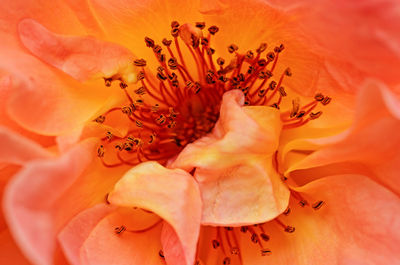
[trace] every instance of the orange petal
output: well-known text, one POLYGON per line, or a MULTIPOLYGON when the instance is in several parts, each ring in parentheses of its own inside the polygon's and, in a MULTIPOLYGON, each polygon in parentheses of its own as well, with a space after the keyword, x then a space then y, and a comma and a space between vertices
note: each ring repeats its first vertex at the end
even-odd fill
POLYGON ((0 62, 0 67, 4 66, 10 75, 11 79, 7 86, 8 93, 5 99, 5 106, 10 118, 17 122, 20 126, 26 129, 40 134, 49 135, 55 135, 75 130, 81 127, 86 121, 92 117, 110 95, 109 88, 106 89, 102 81, 100 87, 98 82, 94 82, 84 85, 58 70, 50 69, 41 62, 32 56, 24 54, 14 47, 8 47, 4 50, 0 48, 0 54, 5 55, 4 60, 0 62))
MULTIPOLYGON (((161 265, 166 263, 159 255, 161 247, 160 240, 161 226, 158 221, 151 223, 152 228, 144 232, 129 232, 132 228, 130 223, 135 222, 136 216, 131 212, 123 210, 123 211, 118 210, 108 215, 99 222, 90 233, 80 250, 80 264, 85 265, 93 264, 94 265, 125 264, 140 265, 144 264, 155 265, 161 265), (118 235, 114 229, 122 226, 126 226, 126 230, 118 235)), ((148 223, 143 228, 149 227, 148 223)))
MULTIPOLYGON (((357 163, 353 166, 355 174, 359 168, 358 163, 369 169, 372 178, 388 188, 400 195, 400 181, 398 177, 399 166, 400 157, 397 150, 400 150, 400 138, 395 132, 400 131, 400 112, 398 111, 400 104, 390 92, 381 84, 373 82, 368 82, 360 92, 356 109, 356 114, 354 123, 352 127, 343 133, 329 138, 317 139, 308 141, 308 143, 314 145, 318 151, 308 156, 298 163, 291 166, 287 171, 288 173, 295 170, 308 169, 347 162, 357 163)), ((337 167, 336 174, 340 173, 340 167, 337 167)))
MULTIPOLYGON (((311 40, 306 38, 298 29, 296 18, 301 18, 301 14, 294 17, 283 11, 272 6, 266 1, 227 0, 229 1, 218 1, 223 3, 219 8, 210 6, 210 12, 204 11, 204 18, 208 25, 217 25, 220 29, 215 38, 211 39, 211 47, 216 48, 216 53, 215 58, 222 57, 228 61, 233 56, 228 53, 227 46, 233 43, 239 47, 238 53, 244 54, 249 50, 255 51, 262 42, 268 45, 266 52, 273 52, 274 48, 283 43, 285 47, 284 51, 280 54, 276 68, 273 72, 274 76, 272 78, 277 81, 286 68, 290 67, 293 72, 293 77, 289 78, 285 78, 283 86, 287 89, 294 90, 300 94, 309 96, 322 88, 325 90, 330 88, 332 85, 323 66, 323 55, 316 53, 311 44, 311 40)), ((200 1, 205 4, 212 1, 206 0, 200 1)))
POLYGON ((50 158, 52 156, 50 152, 46 151, 45 149, 35 142, 23 137, 16 133, 4 127, 0 127, 0 147, 1 145, 0 154, 0 162, 4 162, 13 164, 17 164, 21 165, 31 160, 38 159, 50 158))
POLYGON ((196 168, 194 176, 199 183, 203 204, 202 224, 223 225, 235 225, 264 222, 272 219, 284 211, 287 207, 289 192, 272 166, 273 156, 278 145, 281 126, 279 111, 270 107, 243 107, 243 94, 238 91, 226 92, 223 98, 219 119, 212 133, 186 146, 170 166, 174 168, 182 168, 189 172, 196 168))
MULTIPOLYGON (((180 169, 167 169, 155 162, 144 162, 128 171, 122 179, 116 184, 114 189, 109 196, 109 202, 120 206, 131 207, 135 206, 149 210, 157 214, 170 224, 175 231, 180 243, 183 253, 176 255, 176 249, 167 248, 163 250, 168 264, 185 264, 190 265, 194 263, 196 248, 200 227, 201 209, 202 205, 197 184, 194 180, 191 175, 180 169), (183 260, 176 259, 183 256, 183 260)), ((169 243, 164 246, 171 246, 169 243)))
POLYGON ((258 246, 253 244, 248 233, 244 234, 240 233, 243 259, 245 265, 256 265, 266 263, 272 264, 315 265, 324 264, 328 265, 345 264, 396 264, 400 257, 398 250, 400 242, 400 232, 399 228, 400 220, 400 201, 398 196, 372 181, 368 177, 359 175, 339 175, 321 179, 306 185, 298 190, 312 203, 321 200, 326 203, 317 212, 310 207, 301 208, 295 201, 291 203, 292 214, 280 218, 281 222, 296 227, 295 233, 285 233, 282 228, 275 222, 271 222, 264 225, 264 229, 270 237, 270 241, 264 245, 273 252, 269 257, 262 257, 258 246))
POLYGON ((80 259, 80 249, 90 233, 103 218, 112 212, 115 208, 109 205, 103 204, 99 204, 87 210, 82 212, 73 218, 63 229, 58 235, 58 239, 62 248, 64 253, 68 259, 71 264, 77 265, 81 264, 80 259))
POLYGON ((28 261, 23 255, 15 243, 8 229, 1 231, 0 236, 0 264, 26 265, 30 264, 28 261))
POLYGON ((93 77, 104 77, 108 78, 114 76, 123 80, 128 83, 133 83, 137 81, 137 72, 132 63, 133 55, 129 50, 121 46, 108 42, 101 41, 90 37, 69 37, 55 34, 46 29, 44 26, 31 19, 25 19, 18 24, 20 37, 24 45, 35 55, 47 63, 63 71, 78 80, 83 81, 93 77))
POLYGON ((23 253, 27 256, 30 261, 36 264, 52 264, 56 243, 55 237, 60 228, 64 225, 66 221, 79 211, 83 207, 89 204, 88 201, 94 198, 83 197, 81 193, 80 195, 69 190, 77 180, 90 162, 96 141, 92 139, 84 142, 69 151, 59 158, 36 161, 25 165, 23 169, 15 175, 6 188, 4 198, 4 210, 7 223, 23 253), (64 202, 69 200, 69 203, 64 202))

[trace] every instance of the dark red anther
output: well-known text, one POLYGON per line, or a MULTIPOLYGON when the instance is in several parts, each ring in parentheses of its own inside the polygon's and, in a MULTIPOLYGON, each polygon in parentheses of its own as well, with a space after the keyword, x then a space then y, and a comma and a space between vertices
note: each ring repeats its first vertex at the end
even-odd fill
POLYGON ((208 28, 208 30, 211 35, 215 35, 219 30, 220 29, 216 26, 212 26, 208 28))
POLYGON ((314 97, 315 100, 318 101, 322 101, 324 98, 323 94, 319 93, 317 93, 314 97))
POLYGON ((272 251, 270 249, 264 248, 265 249, 261 249, 261 255, 264 256, 268 256, 272 254, 272 251))
POLYGON ((286 226, 284 230, 284 231, 288 233, 292 233, 295 232, 295 227, 290 226, 286 226))
POLYGON ((270 239, 270 238, 267 234, 263 233, 261 233, 260 236, 264 241, 269 241, 270 239))
POLYGON ((269 85, 269 89, 272 90, 274 90, 276 88, 277 84, 275 81, 271 81, 269 85))
POLYGON ((326 105, 330 103, 331 102, 331 98, 327 96, 320 102, 324 105, 326 105))
POLYGON ((213 240, 212 243, 214 249, 218 248, 220 245, 219 241, 217 240, 213 240))
POLYGON ((179 29, 180 28, 176 27, 171 30, 171 34, 174 38, 178 37, 179 33, 179 29))
POLYGON ((110 87, 113 80, 112 78, 104 78, 105 84, 106 87, 110 87))
POLYGON ((291 213, 291 209, 289 207, 282 213, 287 216, 291 213))
POLYGON ((325 204, 324 201, 319 201, 315 202, 313 205, 312 203, 312 207, 314 210, 318 210, 325 204))
POLYGON ((254 58, 254 53, 253 52, 249 50, 249 51, 246 52, 246 58, 250 60, 254 58))
POLYGON ((268 61, 273 61, 275 58, 275 54, 272 52, 268 52, 270 53, 267 53, 266 57, 268 61))
POLYGON ((238 46, 234 44, 232 44, 228 46, 228 49, 229 53, 232 53, 238 50, 238 46))
POLYGON ((206 51, 208 55, 213 55, 215 52, 216 51, 212 48, 207 48, 206 51))
POLYGON ((145 42, 147 47, 152 48, 154 47, 154 40, 150 39, 152 38, 146 37, 145 38, 145 42))
POLYGON ((259 242, 258 235, 255 233, 253 233, 251 237, 251 241, 256 244, 259 242))
POLYGON ((265 51, 267 47, 267 44, 265 43, 261 43, 259 47, 260 48, 257 48, 256 52, 259 53, 261 53, 265 51))
POLYGON ((195 26, 200 29, 204 29, 206 25, 205 22, 196 22, 195 26))
POLYGON ((276 53, 279 53, 283 51, 285 47, 284 46, 283 44, 280 44, 280 46, 275 47, 274 50, 276 53))
POLYGON ((180 26, 179 22, 175 21, 172 21, 171 24, 171 28, 176 28, 180 26))
POLYGON ((229 257, 225 257, 223 261, 223 265, 227 265, 231 264, 231 259, 229 257))
POLYGON ((264 59, 260 59, 257 63, 260 67, 262 67, 266 65, 267 63, 268 62, 264 59))
POLYGON ((201 38, 201 45, 207 47, 209 43, 209 40, 206 38, 201 38))
POLYGON ((173 40, 167 40, 165 37, 162 41, 163 45, 164 45, 168 47, 171 45, 172 41, 173 40))

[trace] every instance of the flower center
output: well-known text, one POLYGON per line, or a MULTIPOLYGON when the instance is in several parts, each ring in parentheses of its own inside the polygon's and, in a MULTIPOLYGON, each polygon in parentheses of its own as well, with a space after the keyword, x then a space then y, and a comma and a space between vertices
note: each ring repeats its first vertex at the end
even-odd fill
MULTIPOLYGON (((282 85, 285 77, 290 77, 292 73, 290 67, 279 74, 275 73, 279 57, 285 46, 281 44, 268 52, 266 43, 262 43, 254 52, 250 50, 244 53, 238 53, 238 45, 232 44, 228 46, 228 51, 234 56, 227 64, 224 58, 214 58, 215 51, 211 46, 212 37, 220 30, 216 25, 208 28, 207 37, 202 36, 206 23, 198 23, 194 26, 188 24, 180 25, 175 20, 171 25, 171 34, 174 40, 162 39, 162 47, 149 37, 145 37, 145 43, 148 48, 152 49, 159 65, 155 73, 150 72, 146 67, 147 63, 144 59, 136 59, 133 64, 141 69, 138 75, 139 85, 132 89, 120 79, 112 77, 105 79, 105 85, 110 87, 113 81, 120 82, 120 86, 126 95, 127 105, 113 108, 96 118, 95 122, 107 124, 107 117, 114 112, 119 112, 132 122, 126 136, 117 136, 110 132, 105 135, 97 152, 104 166, 113 167, 125 164, 134 165, 147 160, 157 160, 162 164, 179 153, 186 145, 211 132, 219 116, 220 103, 224 92, 235 89, 240 89, 245 95, 245 105, 260 105, 273 107, 279 109, 283 98, 287 96, 285 89, 282 85), (183 52, 190 54, 188 59, 183 52)), ((283 112, 281 116, 285 129, 295 128, 303 125, 309 121, 318 118, 323 112, 312 112, 320 101, 324 106, 330 102, 330 98, 317 93, 315 100, 301 107, 298 100, 293 100, 291 111, 283 112)))

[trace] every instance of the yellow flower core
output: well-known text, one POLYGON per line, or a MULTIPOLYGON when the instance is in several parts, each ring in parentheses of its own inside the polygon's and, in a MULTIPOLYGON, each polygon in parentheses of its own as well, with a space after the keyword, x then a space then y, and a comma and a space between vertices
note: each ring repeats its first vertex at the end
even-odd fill
MULTIPOLYGON (((176 155, 188 144, 211 132, 219 116, 219 109, 223 94, 230 90, 239 89, 245 94, 245 105, 260 105, 279 109, 283 98, 288 96, 283 85, 284 78, 292 76, 291 68, 287 68, 281 73, 275 73, 279 57, 285 48, 282 44, 267 52, 267 43, 261 43, 258 49, 239 54, 237 44, 228 45, 228 52, 234 55, 228 64, 224 58, 213 58, 215 51, 211 46, 211 39, 220 29, 216 26, 209 27, 207 37, 203 37, 205 23, 201 22, 193 26, 185 24, 181 26, 175 21, 171 23, 173 41, 163 38, 161 46, 149 37, 145 37, 145 45, 152 50, 159 64, 155 75, 146 69, 147 62, 143 59, 138 59, 132 62, 136 67, 141 67, 138 77, 139 85, 132 89, 119 78, 105 78, 105 85, 110 87, 112 82, 117 81, 127 98, 128 105, 112 108, 94 120, 99 123, 107 123, 107 116, 113 112, 119 112, 132 122, 132 126, 125 137, 119 137, 109 132, 105 135, 97 152, 105 167, 114 167, 126 164, 135 165, 143 161, 156 160, 163 164, 176 155), (192 58, 185 57, 181 46, 185 47, 192 58), (195 67, 187 67, 189 60, 193 60, 195 67)), ((216 238, 210 242, 213 249, 219 250, 224 257, 223 264, 230 264, 232 256, 238 255, 241 263, 241 256, 238 244, 237 233, 249 233, 249 240, 259 247, 261 256, 271 255, 271 250, 265 247, 263 243, 271 239, 261 223, 250 226, 234 227, 216 227, 216 238)), ((281 113, 281 119, 285 130, 296 128, 322 115, 321 111, 313 112, 319 103, 325 105, 330 104, 331 98, 317 93, 313 100, 307 104, 301 106, 298 99, 292 100, 292 109, 281 113)), ((134 231, 124 226, 116 227, 115 231, 119 236, 124 232, 141 233, 154 228, 159 222, 145 229, 134 231)), ((310 204, 298 193, 291 189, 291 197, 296 199, 302 208, 310 204)), ((277 218, 273 220, 288 233, 293 233, 295 228, 285 224, 277 218)), ((276 151, 274 161, 275 168, 285 182, 286 178, 279 171, 276 151)), ((319 200, 310 206, 316 210, 320 209, 324 202, 319 200)), ((282 214, 289 215, 290 207, 282 214)), ((164 259, 163 251, 158 254, 164 259)))

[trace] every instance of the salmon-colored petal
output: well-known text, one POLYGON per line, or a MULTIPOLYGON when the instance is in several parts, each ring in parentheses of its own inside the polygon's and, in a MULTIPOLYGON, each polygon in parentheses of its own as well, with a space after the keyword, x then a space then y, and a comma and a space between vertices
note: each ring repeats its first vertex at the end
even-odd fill
POLYGON ((249 234, 239 234, 244 264, 253 265, 263 264, 267 261, 271 264, 317 265, 322 264, 332 265, 341 264, 397 264, 400 258, 397 246, 400 244, 400 202, 399 197, 365 176, 357 175, 337 175, 315 181, 299 189, 302 195, 312 202, 323 200, 325 203, 317 212, 310 207, 301 208, 296 201, 291 204, 292 214, 280 218, 281 222, 295 227, 295 233, 285 233, 282 228, 275 221, 263 226, 270 237, 269 242, 263 245, 273 252, 270 256, 261 256, 259 247, 251 243, 249 234))
MULTIPOLYGON (((325 66, 339 84, 348 84, 351 79, 361 81, 366 77, 376 77, 392 85, 398 85, 398 75, 396 70, 400 65, 400 38, 397 30, 400 25, 400 15, 397 11, 400 7, 400 3, 395 0, 371 0, 365 2, 329 1, 302 1, 302 8, 296 12, 303 13, 298 23, 305 33, 314 39, 315 47, 326 55, 325 66), (359 43, 363 44, 361 49, 359 43)), ((350 92, 355 91, 353 86, 346 88, 350 92)))
POLYGON ((24 45, 35 55, 47 63, 61 70, 75 78, 82 81, 95 77, 99 78, 104 77, 108 78, 113 76, 121 79, 128 83, 133 83, 137 81, 137 70, 132 63, 133 55, 128 49, 113 43, 101 41, 94 38, 86 37, 73 37, 58 35, 51 32, 34 20, 30 19, 25 19, 19 23, 18 27, 21 40, 24 45))
POLYGON ((21 135, 36 142, 45 147, 49 146, 54 145, 54 138, 34 133, 23 128, 14 121, 10 117, 7 112, 7 105, 8 97, 12 94, 11 79, 9 76, 0 77, 0 124, 21 135))
MULTIPOLYGON (((131 207, 135 206, 152 211, 157 214, 170 224, 175 231, 180 243, 183 253, 177 256, 174 249, 167 248, 163 250, 168 264, 185 264, 189 265, 194 263, 197 242, 199 234, 202 204, 199 191, 197 184, 191 175, 180 169, 167 169, 155 162, 144 162, 133 168, 116 184, 114 189, 109 196, 109 202, 120 206, 131 207), (180 257, 185 259, 177 259, 180 257)), ((174 236, 170 238, 174 241, 174 236)), ((163 245, 170 246, 168 243, 163 245)))
POLYGON ((63 250, 68 259, 71 264, 77 265, 81 264, 80 259, 80 249, 83 244, 91 232, 100 221, 106 216, 112 212, 115 208, 109 205, 103 204, 99 204, 87 210, 82 212, 73 218, 63 229, 58 235, 58 239, 63 250))
POLYGON ((131 224, 135 222, 136 215, 130 210, 119 210, 110 214, 104 218, 96 225, 87 238, 82 246, 80 251, 81 265, 95 265, 124 264, 140 265, 144 264, 155 265, 161 265, 166 263, 160 256, 159 252, 161 249, 160 237, 162 224, 157 219, 154 221, 147 220, 147 225, 131 224), (118 234, 115 229, 125 225, 126 230, 118 234), (132 230, 140 230, 142 229, 147 231, 135 232, 129 232, 132 230))
POLYGON ((10 130, 4 127, 0 127, 0 147, 1 145, 0 154, 0 162, 4 162, 13 164, 17 164, 21 165, 31 160, 38 159, 50 158, 52 156, 51 153, 46 150, 37 143, 25 138, 10 130))
POLYGON ((273 155, 278 146, 281 124, 279 113, 276 109, 268 107, 243 107, 243 94, 238 91, 230 91, 225 94, 222 102, 219 120, 210 134, 186 146, 170 166, 176 168, 182 168, 189 172, 196 168, 194 175, 199 183, 203 204, 202 224, 221 225, 236 225, 265 222, 274 218, 286 209, 290 192, 283 183, 273 167, 273 155))
MULTIPOLYGON (((298 163, 291 166, 287 171, 287 173, 291 172, 295 170, 312 168, 347 162, 352 162, 363 165, 371 171, 371 176, 378 182, 399 194, 400 194, 400 184, 398 176, 400 157, 397 150, 400 150, 400 138, 395 132, 400 130, 400 113, 398 109, 400 104, 395 98, 382 84, 374 82, 368 82, 361 91, 358 97, 358 103, 356 107, 356 114, 353 126, 343 133, 329 138, 317 139, 308 141, 308 143, 313 144, 318 151, 306 157, 298 163)), ((357 170, 357 164, 353 167, 357 170)))
POLYGON ((10 80, 7 84, 7 89, 8 93, 5 99, 5 105, 8 116, 16 122, 22 127, 26 129, 40 134, 51 135, 59 134, 75 130, 83 125, 87 120, 91 118, 102 105, 106 99, 118 91, 109 89, 105 87, 103 82, 92 82, 84 85, 63 73, 55 69, 50 69, 44 64, 32 56, 23 53, 15 47, 6 45, 0 52, 4 59, 0 63, 0 68, 4 69, 10 76, 10 80))
POLYGON ((35 264, 51 264, 56 246, 55 238, 58 231, 72 215, 76 213, 90 198, 86 197, 83 201, 79 201, 83 198, 74 196, 68 190, 82 173, 90 162, 96 141, 92 139, 86 141, 72 149, 59 158, 38 161, 27 164, 10 182, 6 188, 3 205, 5 213, 6 220, 17 242, 26 256, 35 264), (69 205, 60 200, 64 195, 70 195, 66 198, 74 202, 69 205))

